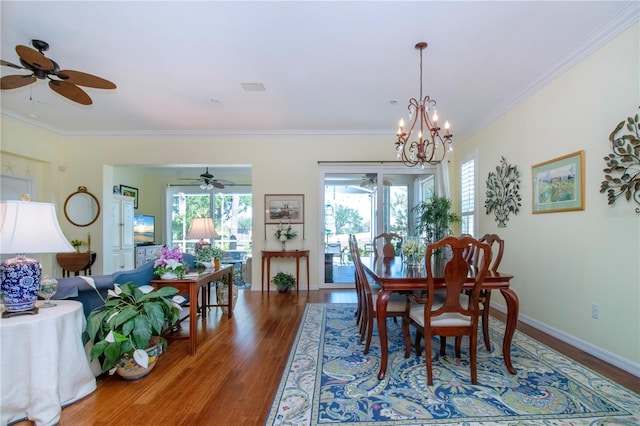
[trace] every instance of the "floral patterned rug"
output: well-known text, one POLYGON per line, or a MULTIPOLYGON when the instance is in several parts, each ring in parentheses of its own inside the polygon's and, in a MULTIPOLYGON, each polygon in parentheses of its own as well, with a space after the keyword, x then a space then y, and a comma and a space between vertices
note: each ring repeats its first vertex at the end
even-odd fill
MULTIPOLYGON (((418 358, 413 350, 410 358, 405 360, 401 326, 388 319, 389 349, 389 363, 385 379, 380 381, 376 378, 379 367, 379 341, 375 330, 369 354, 363 355, 364 344, 359 342, 354 314, 355 304, 308 304, 271 409, 266 420, 266 425, 321 425, 335 423, 350 425, 429 425, 438 424, 475 425, 640 425, 640 396, 586 368, 517 331, 514 336, 512 348, 512 362, 518 373, 512 376, 505 368, 501 354, 501 346, 504 323, 492 318, 491 331, 492 351, 488 351, 479 342, 478 357, 478 385, 470 385, 467 347, 463 339, 462 357, 458 361, 453 354, 453 337, 444 357, 434 354, 434 386, 426 387, 426 370, 424 357, 418 358)), ((434 342, 433 348, 439 352, 439 342, 434 342)))

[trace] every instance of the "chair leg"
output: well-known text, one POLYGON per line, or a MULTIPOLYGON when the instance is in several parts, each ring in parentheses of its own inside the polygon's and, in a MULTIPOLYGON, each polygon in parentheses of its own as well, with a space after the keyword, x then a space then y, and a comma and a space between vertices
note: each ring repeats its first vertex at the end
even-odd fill
POLYGON ((440 336, 440 356, 445 356, 446 350, 446 336, 440 336))
POLYGON ((369 350, 371 342, 372 337, 373 327, 374 312, 372 312, 366 317, 368 317, 366 335, 366 341, 365 345, 364 354, 367 354, 369 350))
POLYGON ((482 318, 482 324, 484 341, 487 351, 491 351, 491 346, 489 330, 489 311, 491 294, 491 290, 483 290, 485 291, 483 307, 482 318))
MULTIPOLYGON (((409 319, 405 317, 403 317, 402 323, 402 327, 403 335, 405 346, 405 353, 404 357, 409 359, 411 348, 411 342, 409 330, 409 319)), ((416 331, 416 335, 418 333, 417 329, 416 331)))
POLYGON ((461 344, 462 336, 455 336, 455 354, 456 358, 460 358, 461 356, 461 344))
POLYGON ((432 361, 431 352, 431 335, 429 335, 425 332, 424 338, 425 342, 425 354, 427 374, 427 383, 429 386, 433 385, 432 361))
POLYGON ((416 355, 419 357, 421 354, 420 343, 422 335, 423 334, 419 331, 421 330, 416 329, 415 344, 416 355))
POLYGON ((471 379, 471 383, 475 385, 477 384, 477 361, 476 357, 477 347, 477 332, 471 333, 470 340, 470 359, 471 379))

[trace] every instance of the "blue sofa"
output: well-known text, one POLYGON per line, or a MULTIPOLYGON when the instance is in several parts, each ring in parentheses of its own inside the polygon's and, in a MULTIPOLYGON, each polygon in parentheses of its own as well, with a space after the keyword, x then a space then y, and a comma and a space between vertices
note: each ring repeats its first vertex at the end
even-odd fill
MULTIPOLYGON (((107 291, 114 288, 114 284, 122 284, 130 282, 138 286, 148 285, 150 281, 156 277, 154 274, 154 262, 149 262, 132 270, 124 271, 119 271, 106 275, 91 275, 101 296, 79 276, 60 278, 56 278, 58 282, 58 290, 53 299, 61 299, 76 300, 82 303, 85 316, 88 316, 93 309, 103 304, 103 298, 106 298, 107 291)), ((193 268, 195 259, 193 255, 188 254, 184 254, 183 257, 189 268, 193 268)))

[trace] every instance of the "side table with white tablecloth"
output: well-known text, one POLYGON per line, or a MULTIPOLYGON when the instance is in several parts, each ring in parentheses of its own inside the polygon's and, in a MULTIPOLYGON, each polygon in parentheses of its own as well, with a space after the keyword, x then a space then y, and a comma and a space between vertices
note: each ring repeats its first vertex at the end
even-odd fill
POLYGON ((81 303, 76 301, 54 300, 57 306, 49 308, 40 308, 37 315, 23 315, 0 319, 0 369, 1 392, 0 416, 2 425, 25 418, 34 421, 36 425, 54 425, 58 423, 62 407, 78 400, 92 393, 96 388, 96 380, 91 369, 81 338, 86 322, 81 303))

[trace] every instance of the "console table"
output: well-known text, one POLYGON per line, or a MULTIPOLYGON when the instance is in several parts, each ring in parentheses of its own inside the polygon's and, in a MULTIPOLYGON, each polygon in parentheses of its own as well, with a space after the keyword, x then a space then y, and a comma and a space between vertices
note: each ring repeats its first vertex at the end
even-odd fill
POLYGON ((270 268, 271 258, 295 258, 296 264, 296 291, 299 292, 299 281, 300 259, 302 257, 306 258, 306 267, 307 289, 309 291, 309 250, 297 250, 293 251, 262 251, 262 291, 264 291, 265 275, 265 264, 266 262, 267 274, 266 276, 267 280, 267 292, 270 292, 270 278, 271 280, 270 268))
MULTIPOLYGON (((177 288, 179 293, 185 293, 189 294, 189 336, 185 338, 189 340, 189 355, 195 355, 196 351, 197 316, 198 306, 198 290, 202 288, 202 319, 206 320, 207 307, 212 306, 226 306, 228 309, 228 318, 232 318, 233 310, 233 299, 231 296, 231 287, 233 284, 233 265, 223 265, 219 270, 206 270, 202 273, 197 273, 186 275, 184 279, 168 280, 151 280, 150 283, 156 290, 165 286, 177 288), (208 304, 208 291, 210 282, 220 281, 226 275, 230 291, 227 305, 216 304, 214 305, 208 304)), ((186 339, 183 337, 179 337, 165 336, 169 339, 186 339)))
POLYGON ((53 425, 59 422, 62 407, 70 404, 92 393, 96 388, 96 380, 91 370, 81 337, 86 322, 81 303, 76 301, 54 300, 57 306, 49 308, 40 308, 38 314, 17 316, 0 319, 1 368, 2 372, 1 391, 1 425, 27 418, 37 425, 53 425))

